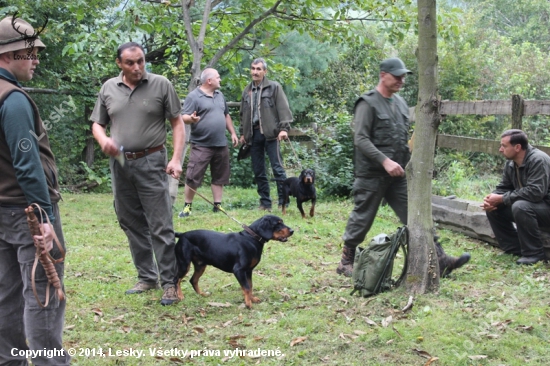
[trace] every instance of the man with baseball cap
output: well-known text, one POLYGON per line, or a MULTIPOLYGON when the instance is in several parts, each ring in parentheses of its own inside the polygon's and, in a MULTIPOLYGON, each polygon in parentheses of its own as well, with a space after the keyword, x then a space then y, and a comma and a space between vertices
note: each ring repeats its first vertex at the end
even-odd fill
MULTIPOLYGON (((49 142, 36 105, 27 93, 23 91, 19 82, 31 80, 39 63, 37 52, 46 47, 38 38, 32 26, 24 20, 10 16, 0 21, 0 169, 2 176, 0 183, 0 364, 27 365, 27 355, 32 351, 32 363, 38 365, 69 365, 70 358, 62 347, 62 336, 66 302, 58 299, 52 286, 47 293, 48 280, 41 265, 37 266, 35 273, 35 285, 38 298, 45 303, 45 297, 49 292, 49 305, 43 308, 39 305, 33 293, 31 280, 36 249, 35 244, 55 258, 61 257, 57 247, 52 244, 54 231, 63 247, 65 247, 57 202, 59 201, 57 170, 49 142), (40 225, 44 235, 31 237, 26 221, 25 208, 32 203, 37 203, 44 209, 52 225, 45 222, 40 225)), ((63 262, 55 265, 61 281, 63 280, 63 262)))
POLYGON ((349 277, 352 273, 356 247, 362 243, 371 227, 380 204, 385 199, 403 223, 407 223, 407 183, 404 169, 410 158, 408 143, 409 119, 408 107, 403 98, 396 94, 404 85, 406 75, 411 73, 399 58, 388 58, 380 64, 379 82, 376 88, 362 95, 355 104, 352 126, 354 131, 354 150, 355 178, 353 190, 355 206, 349 217, 343 238, 344 244, 342 258, 336 272, 349 277))

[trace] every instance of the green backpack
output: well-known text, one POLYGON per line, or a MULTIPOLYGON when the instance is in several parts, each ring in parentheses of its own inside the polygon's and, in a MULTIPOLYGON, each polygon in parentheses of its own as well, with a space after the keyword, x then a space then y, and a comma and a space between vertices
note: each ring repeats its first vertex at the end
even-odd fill
POLYGON ((358 291, 364 297, 372 296, 399 286, 405 276, 407 269, 408 241, 408 231, 406 226, 398 228, 397 232, 389 237, 385 234, 380 234, 374 237, 366 249, 357 248, 354 260, 352 279, 354 289, 351 294, 353 294, 358 291), (404 257, 404 263, 402 271, 397 280, 392 279, 392 275, 394 260, 400 248, 402 249, 404 257))

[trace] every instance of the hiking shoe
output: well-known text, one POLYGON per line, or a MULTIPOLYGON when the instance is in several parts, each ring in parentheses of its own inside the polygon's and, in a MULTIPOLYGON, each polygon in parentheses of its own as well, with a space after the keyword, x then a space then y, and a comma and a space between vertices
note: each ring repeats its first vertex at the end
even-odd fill
POLYGON ((343 276, 348 277, 352 277, 354 260, 355 256, 356 248, 354 247, 349 247, 346 245, 344 245, 341 260, 336 270, 337 274, 345 275, 343 276))
POLYGON ((353 269, 353 265, 351 264, 344 264, 341 262, 340 262, 336 270, 336 273, 342 275, 343 275, 346 277, 352 277, 353 269))
POLYGON ((186 203, 183 209, 179 214, 178 217, 182 218, 190 216, 191 212, 191 205, 186 203))
POLYGON ((258 208, 258 210, 263 211, 271 212, 271 207, 267 207, 263 205, 260 205, 258 208))
POLYGON ((137 294, 145 292, 154 289, 158 289, 159 287, 158 283, 151 283, 137 282, 134 286, 134 287, 126 291, 125 294, 137 294))
POLYGON ((214 213, 224 211, 221 205, 222 204, 214 204, 213 211, 214 213))
POLYGON ((164 306, 171 305, 180 301, 177 295, 176 287, 174 286, 169 286, 164 289, 164 292, 161 299, 160 304, 164 306))

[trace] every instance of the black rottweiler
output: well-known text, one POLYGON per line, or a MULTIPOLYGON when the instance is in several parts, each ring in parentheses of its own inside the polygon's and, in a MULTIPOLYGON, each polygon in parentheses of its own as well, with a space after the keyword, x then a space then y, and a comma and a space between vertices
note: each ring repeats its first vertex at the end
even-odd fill
POLYGON ((316 199, 316 190, 314 185, 315 179, 315 171, 312 169, 303 169, 298 179, 294 177, 286 179, 283 184, 284 196, 284 201, 282 207, 282 212, 284 216, 286 213, 286 207, 290 201, 290 196, 296 197, 297 206, 301 213, 302 218, 306 218, 303 207, 303 202, 311 200, 312 204, 310 211, 310 216, 313 217, 314 215, 316 199))
POLYGON ((175 246, 175 253, 177 265, 177 273, 174 279, 179 300, 183 299, 180 282, 190 269, 190 264, 193 263, 194 271, 190 281, 196 293, 204 295, 199 289, 198 282, 205 270, 207 265, 211 265, 225 272, 233 273, 241 286, 244 296, 246 307, 250 309, 252 301, 257 304, 260 300, 252 295, 252 271, 261 260, 264 243, 270 240, 276 240, 284 242, 293 234, 293 230, 284 224, 279 217, 272 215, 265 215, 240 232, 226 234, 208 230, 195 230, 182 233, 175 233, 178 240, 175 246))
POLYGON ((461 267, 469 261, 471 256, 468 252, 464 253, 459 257, 454 257, 447 255, 440 244, 438 236, 434 236, 434 241, 438 258, 440 273, 440 277, 447 277, 452 271, 461 267))

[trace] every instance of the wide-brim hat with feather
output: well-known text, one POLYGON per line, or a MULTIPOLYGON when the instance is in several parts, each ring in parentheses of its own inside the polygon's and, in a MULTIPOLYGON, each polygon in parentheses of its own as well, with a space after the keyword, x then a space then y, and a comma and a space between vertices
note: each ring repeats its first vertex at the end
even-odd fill
POLYGON ((42 49, 46 47, 39 38, 35 36, 35 30, 29 23, 21 19, 10 16, 5 18, 0 21, 0 54, 12 51, 16 51, 24 49, 30 49, 31 47, 35 47, 42 49))

